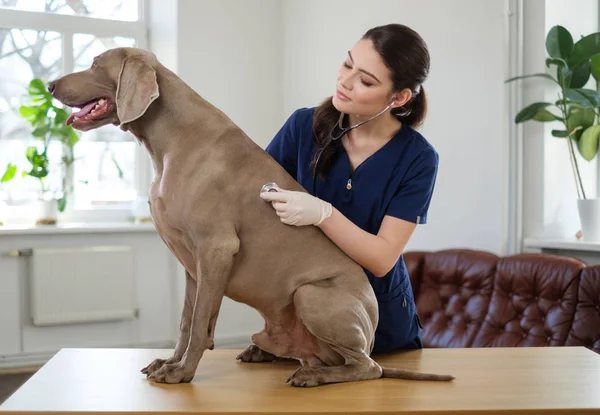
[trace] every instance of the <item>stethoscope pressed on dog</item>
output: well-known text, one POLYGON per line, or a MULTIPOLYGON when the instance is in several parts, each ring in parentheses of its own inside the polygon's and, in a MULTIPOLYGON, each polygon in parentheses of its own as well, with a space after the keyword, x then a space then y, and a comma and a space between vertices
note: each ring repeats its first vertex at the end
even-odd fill
MULTIPOLYGON (((341 113, 339 119, 330 132, 328 140, 322 148, 320 149, 315 162, 315 170, 313 173, 313 188, 314 196, 316 196, 316 183, 317 175, 316 173, 321 156, 326 148, 334 141, 338 140, 351 131, 356 128, 378 117, 391 108, 394 102, 393 100, 391 103, 378 113, 367 119, 346 128, 342 128, 342 122, 344 117, 344 113, 341 113), (335 129, 337 128, 342 129, 334 136, 335 129)), ((264 184, 260 192, 271 191, 277 191, 277 187, 276 183, 271 182, 264 184)))

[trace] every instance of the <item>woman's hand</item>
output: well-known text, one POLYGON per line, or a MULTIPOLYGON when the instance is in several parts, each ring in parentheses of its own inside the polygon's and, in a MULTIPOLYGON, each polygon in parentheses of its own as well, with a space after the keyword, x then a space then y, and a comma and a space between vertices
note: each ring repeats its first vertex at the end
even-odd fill
POLYGON ((341 249, 356 262, 373 273, 377 277, 384 277, 393 267, 402 253, 417 224, 389 216, 385 217, 377 235, 372 234, 361 229, 328 203, 305 192, 290 191, 279 188, 277 192, 264 192, 260 195, 262 199, 271 202, 282 222, 286 224, 299 226, 308 225, 316 225, 341 249))
POLYGON ((266 201, 270 201, 281 221, 285 224, 299 226, 313 225, 318 226, 333 213, 331 204, 313 196, 305 192, 285 190, 278 187, 277 191, 263 192, 259 196, 266 201))

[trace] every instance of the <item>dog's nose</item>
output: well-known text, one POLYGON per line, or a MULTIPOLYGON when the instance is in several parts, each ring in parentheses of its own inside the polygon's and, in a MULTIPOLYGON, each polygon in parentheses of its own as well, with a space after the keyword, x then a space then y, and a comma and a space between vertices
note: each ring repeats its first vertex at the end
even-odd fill
POLYGON ((48 91, 52 94, 54 91, 56 87, 56 82, 52 81, 54 82, 50 82, 47 87, 48 91))

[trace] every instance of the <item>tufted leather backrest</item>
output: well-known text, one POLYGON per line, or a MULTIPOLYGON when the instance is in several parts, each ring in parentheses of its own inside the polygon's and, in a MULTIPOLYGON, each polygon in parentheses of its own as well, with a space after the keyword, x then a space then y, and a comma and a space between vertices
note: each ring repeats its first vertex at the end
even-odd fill
POLYGON ((471 344, 479 329, 488 307, 492 293, 493 283, 493 277, 498 257, 487 253, 465 250, 449 250, 440 252, 436 255, 425 255, 423 259, 419 294, 416 300, 422 324, 427 334, 423 339, 424 347, 457 347, 471 344))
POLYGON ((600 267, 588 267, 581 261, 569 257, 545 254, 522 254, 502 258, 483 251, 454 249, 431 252, 407 252, 404 256, 415 293, 417 308, 424 328, 422 334, 424 347, 490 347, 583 345, 600 353, 600 267))
POLYGON ((567 346, 585 346, 600 354, 600 266, 593 266, 583 270, 579 284, 578 299, 573 324, 566 343, 567 346))
POLYGON ((476 347, 491 346, 539 346, 564 345, 574 317, 578 290, 578 277, 585 264, 569 258, 548 255, 544 256, 529 254, 501 259, 498 266, 491 303, 481 330, 472 345, 476 347))

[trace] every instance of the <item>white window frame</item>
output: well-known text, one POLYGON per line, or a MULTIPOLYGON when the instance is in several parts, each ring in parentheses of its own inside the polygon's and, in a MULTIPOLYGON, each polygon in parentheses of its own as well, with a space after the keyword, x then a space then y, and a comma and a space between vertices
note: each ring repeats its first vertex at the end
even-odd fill
MULTIPOLYGON (((0 28, 7 29, 17 29, 46 30, 61 33, 63 56, 62 74, 72 73, 74 69, 73 52, 73 35, 78 34, 87 34, 99 37, 120 37, 135 38, 137 47, 147 50, 149 43, 149 0, 138 0, 139 17, 137 21, 121 21, 77 15, 66 15, 54 13, 25 11, 6 8, 0 8, 0 28)), ((119 222, 131 220, 131 207, 129 203, 112 207, 95 207, 87 209, 75 209, 71 194, 66 209, 61 218, 61 222, 119 222)), ((152 166, 145 149, 141 146, 136 146, 135 165, 135 175, 136 189, 138 196, 146 196, 152 177, 152 166)))

